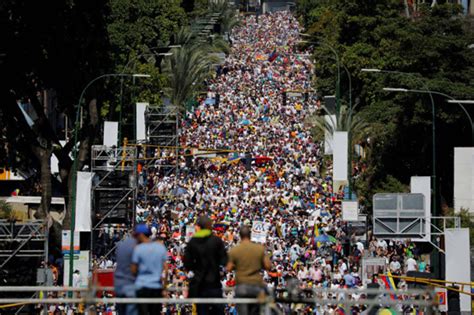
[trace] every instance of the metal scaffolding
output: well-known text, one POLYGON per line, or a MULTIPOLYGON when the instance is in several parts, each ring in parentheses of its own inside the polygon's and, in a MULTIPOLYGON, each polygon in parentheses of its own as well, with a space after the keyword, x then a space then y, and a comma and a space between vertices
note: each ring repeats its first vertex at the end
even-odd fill
POLYGON ((101 228, 105 225, 115 224, 124 225, 128 227, 132 225, 134 216, 134 201, 136 197, 136 191, 135 168, 137 148, 134 146, 127 146, 126 141, 123 147, 110 147, 99 145, 92 146, 91 155, 91 170, 94 174, 91 193, 92 199, 92 210, 93 216, 92 221, 91 252, 94 253, 94 244, 101 228))
MULTIPOLYGON (((176 189, 180 171, 179 168, 180 159, 179 136, 179 107, 169 104, 158 107, 149 106, 145 114, 146 118, 147 143, 141 147, 139 154, 138 160, 142 159, 142 173, 138 175, 144 177, 152 173, 158 178, 170 178, 174 176, 173 183, 174 189, 176 189)), ((174 195, 158 191, 158 187, 161 181, 156 181, 150 186, 145 177, 138 180, 138 194, 144 198, 145 204, 148 200, 148 197, 154 197, 164 199, 168 199, 174 195)))
POLYGON ((44 220, 33 220, 22 222, 17 222, 9 220, 0 220, 0 270, 4 269, 8 262, 9 262, 16 257, 31 258, 44 258, 44 261, 47 261, 48 255, 48 229, 44 220))

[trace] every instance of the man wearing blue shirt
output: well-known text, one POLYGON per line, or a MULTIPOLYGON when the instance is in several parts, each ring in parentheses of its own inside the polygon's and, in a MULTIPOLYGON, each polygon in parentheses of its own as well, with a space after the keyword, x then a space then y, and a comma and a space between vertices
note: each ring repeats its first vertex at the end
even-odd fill
MULTIPOLYGON (((166 287, 166 282, 168 269, 167 262, 167 251, 164 245, 158 242, 151 241, 149 237, 152 233, 146 224, 138 224, 135 229, 136 236, 139 243, 135 248, 132 257, 131 272, 136 275, 135 286, 137 291, 136 295, 140 298, 159 298, 164 296, 164 290, 166 287)), ((140 315, 150 315, 161 314, 162 304, 139 304, 140 315)))
POLYGON ((347 287, 349 288, 353 288, 354 287, 356 282, 354 277, 350 274, 348 270, 347 269, 344 271, 344 275, 343 278, 347 287))
MULTIPOLYGON (((135 297, 135 275, 131 273, 130 267, 132 259, 132 255, 137 243, 136 238, 129 236, 117 244, 116 253, 116 269, 114 275, 115 292, 117 297, 131 298, 135 297)), ((121 303, 117 305, 118 315, 137 315, 138 312, 136 304, 125 304, 121 303)))

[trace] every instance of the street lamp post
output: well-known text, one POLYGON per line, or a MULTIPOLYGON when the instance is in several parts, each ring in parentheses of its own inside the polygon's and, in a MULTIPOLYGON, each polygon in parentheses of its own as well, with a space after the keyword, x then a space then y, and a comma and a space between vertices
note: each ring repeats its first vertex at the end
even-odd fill
MULTIPOLYGON (((339 55, 334 47, 324 42, 315 41, 299 41, 302 43, 314 44, 318 45, 322 45, 330 49, 334 54, 336 59, 337 69, 336 91, 336 113, 337 117, 339 115, 340 105, 340 72, 341 74, 340 65, 340 59, 339 55)), ((312 35, 301 33, 300 34, 300 35, 305 37, 309 37, 312 35)))
MULTIPOLYGON (((342 63, 341 63, 339 55, 334 47, 324 42, 300 41, 300 43, 306 43, 310 44, 323 45, 330 49, 334 53, 336 61, 337 67, 336 93, 336 117, 339 117, 340 112, 341 100, 340 89, 341 65, 345 71, 348 78, 349 86, 349 119, 348 132, 349 144, 348 142, 349 150, 348 173, 348 187, 349 199, 352 200, 352 142, 350 136, 350 125, 352 121, 352 82, 351 75, 347 67, 342 63)), ((300 33, 300 35, 306 37, 310 37, 309 34, 300 33)), ((340 119, 336 118, 336 122, 340 119)))
MULTIPOLYGON (((153 52, 153 50, 158 49, 163 49, 180 48, 183 46, 179 45, 169 45, 165 47, 161 47, 159 46, 150 48, 148 49, 152 52, 147 52, 139 54, 135 59, 130 59, 124 67, 123 70, 122 74, 129 70, 131 64, 133 60, 134 64, 133 68, 135 68, 135 65, 138 59, 145 56, 160 56, 164 57, 172 55, 172 53, 171 52, 161 53, 153 52)), ((119 123, 119 127, 118 138, 120 142, 120 140, 122 136, 122 122, 123 100, 123 82, 124 84, 123 78, 122 78, 120 86, 120 100, 119 123)))
MULTIPOLYGON (((448 98, 452 101, 457 101, 452 97, 444 93, 430 90, 426 89, 427 90, 408 89, 404 88, 383 88, 384 91, 393 92, 412 93, 416 93, 429 94, 433 100, 432 96, 433 94, 442 96, 448 98)), ((474 138, 474 125, 471 117, 467 111, 461 103, 460 101, 456 103, 462 108, 464 112, 467 116, 471 125, 471 134, 473 140, 474 138)), ((438 255, 434 255, 434 264, 432 265, 440 266, 439 257, 438 255)), ((434 133, 434 127, 433 130, 433 148, 435 144, 434 141, 435 140, 434 133)), ((433 216, 437 216, 436 208, 434 208, 433 216)), ((439 275, 437 276, 442 276, 439 269, 435 271, 439 275)), ((474 101, 466 100, 465 103, 474 103, 474 101)), ((436 201, 436 195, 434 195, 432 200, 436 201)), ((433 124, 434 126, 434 121, 435 117, 433 113, 433 124)), ((433 103, 433 112, 434 114, 434 100, 433 103)), ((435 189, 435 181, 433 186, 435 189)), ((433 189, 435 194, 437 192, 433 189)))
POLYGON ((435 120, 436 116, 436 112, 434 100, 432 94, 427 87, 426 83, 416 74, 414 73, 405 72, 389 70, 385 70, 373 68, 363 68, 360 72, 376 73, 391 74, 405 76, 409 76, 418 80, 423 84, 424 88, 430 96, 432 111, 432 204, 433 202, 432 211, 432 215, 437 217, 438 213, 436 196, 437 196, 436 169, 436 125, 435 120))
MULTIPOLYGON (((77 105, 75 122, 74 129, 74 140, 73 161, 71 179, 71 183, 72 187, 71 192, 71 215, 70 238, 69 261, 69 277, 68 284, 71 288, 73 282, 74 256, 74 240, 75 224, 76 196, 77 176, 78 160, 77 162, 79 147, 76 148, 78 140, 79 129, 81 116, 81 112, 82 104, 85 93, 90 86, 97 81, 104 78, 113 77, 149 77, 149 75, 139 74, 131 74, 115 73, 113 74, 107 74, 101 75, 95 78, 88 83, 82 91, 77 105)), ((68 293, 71 297, 72 292, 68 293)))
POLYGON ((391 88, 387 87, 382 90, 386 91, 397 92, 411 93, 432 94, 442 96, 448 99, 448 103, 452 104, 456 104, 460 106, 460 107, 466 115, 470 124, 471 130, 471 143, 474 147, 474 124, 473 120, 471 116, 467 110, 462 104, 474 104, 474 100, 459 100, 447 94, 441 92, 429 90, 418 90, 414 89, 396 88, 391 88))

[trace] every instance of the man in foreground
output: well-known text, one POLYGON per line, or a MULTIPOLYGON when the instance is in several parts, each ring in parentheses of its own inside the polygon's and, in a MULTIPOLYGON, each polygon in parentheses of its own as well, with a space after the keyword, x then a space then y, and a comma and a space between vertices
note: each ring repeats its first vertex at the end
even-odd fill
MULTIPOLYGON (((227 262, 227 255, 223 241, 212 233, 212 220, 206 216, 200 216, 197 221, 196 232, 189 242, 186 248, 183 262, 186 269, 194 274, 190 281, 189 288, 189 297, 196 298, 196 297, 205 298, 223 298, 222 290, 220 266, 224 266, 227 262)), ((205 315, 209 314, 216 315, 224 314, 224 305, 212 304, 197 304, 197 311, 198 315, 205 315)))
MULTIPOLYGON (((265 285, 261 273, 262 269, 271 270, 271 262, 268 256, 266 255, 264 246, 257 244, 251 242, 251 229, 247 226, 242 226, 240 230, 240 244, 232 249, 229 254, 229 261, 227 265, 227 271, 236 270, 236 285, 235 294, 237 298, 255 298, 265 293, 265 285)), ((250 305, 241 304, 237 306, 238 315, 259 314, 259 305, 254 304, 250 305)))
MULTIPOLYGON (((114 275, 115 292, 117 297, 124 298, 131 298, 136 297, 135 293, 135 275, 131 273, 130 267, 132 260, 133 251, 137 244, 135 237, 137 230, 141 225, 137 225, 134 232, 133 236, 128 236, 117 244, 116 253, 116 269, 114 275)), ((138 312, 136 304, 125 304, 121 303, 117 305, 118 315, 137 315, 138 312)))
MULTIPOLYGON (((167 251, 164 245, 158 242, 150 240, 151 231, 146 224, 140 224, 136 226, 136 236, 139 243, 135 248, 132 257, 131 272, 136 275, 135 285, 137 290, 136 295, 140 298, 160 298, 165 296, 166 281, 168 269, 167 262, 167 251)), ((152 315, 161 314, 162 308, 161 304, 154 303, 150 304, 139 304, 140 315, 152 315)))

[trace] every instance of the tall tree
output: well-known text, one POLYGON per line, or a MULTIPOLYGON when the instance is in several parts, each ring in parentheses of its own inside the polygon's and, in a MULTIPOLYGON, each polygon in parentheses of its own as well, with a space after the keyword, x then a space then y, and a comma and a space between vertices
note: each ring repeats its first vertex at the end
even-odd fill
MULTIPOLYGON (((332 54, 327 45, 333 46, 352 75, 352 94, 360 102, 359 113, 373 127, 373 135, 370 139, 372 151, 367 162, 369 168, 363 181, 368 182, 369 193, 384 185, 385 178, 392 178, 408 184, 411 175, 431 175, 431 108, 428 96, 412 94, 400 95, 381 92, 384 86, 399 86, 417 89, 429 88, 461 98, 472 98, 474 94, 473 82, 474 76, 474 50, 467 48, 474 40, 474 33, 463 15, 460 5, 445 4, 418 3, 416 14, 412 14, 410 19, 406 18, 404 2, 397 0, 358 1, 354 0, 322 1, 305 0, 299 3, 298 8, 308 33, 312 34, 313 40, 326 43, 315 48, 315 65, 318 91, 323 95, 334 94, 336 63, 327 57, 332 54), (360 73, 361 68, 376 68, 414 73, 410 76, 360 73)), ((441 191, 448 201, 452 199, 452 163, 454 146, 470 145, 470 128, 464 115, 458 108, 449 105, 443 98, 435 97, 436 106, 438 177, 442 182, 441 191)), ((348 85, 343 75, 342 80, 342 90, 347 91, 348 85)))
POLYGON ((167 77, 164 90, 173 104, 184 110, 187 102, 193 99, 197 92, 202 90, 204 85, 204 80, 210 76, 212 67, 219 60, 211 53, 221 51, 226 49, 225 44, 219 39, 214 40, 212 45, 199 41, 195 35, 184 27, 175 37, 175 42, 181 45, 181 47, 173 49, 171 56, 163 61, 163 69, 167 77))

